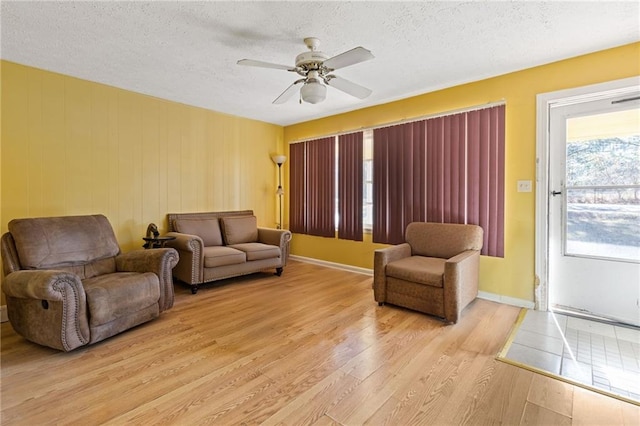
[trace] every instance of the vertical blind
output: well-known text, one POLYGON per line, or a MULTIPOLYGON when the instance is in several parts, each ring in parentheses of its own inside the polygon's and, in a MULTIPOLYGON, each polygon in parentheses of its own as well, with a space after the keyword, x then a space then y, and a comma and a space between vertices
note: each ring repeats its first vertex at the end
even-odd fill
POLYGON ((505 149, 505 107, 502 105, 497 107, 469 112, 467 117, 468 171, 468 197, 467 222, 479 225, 484 229, 484 241, 482 254, 500 257, 504 257, 504 171, 505 149))
POLYGON ((363 132, 358 132, 339 136, 338 141, 338 234, 338 238, 359 241, 363 241, 363 132))
POLYGON ((411 221, 425 221, 447 223, 468 223, 480 225, 484 230, 484 242, 482 254, 504 257, 504 104, 500 106, 407 123, 374 130, 374 196, 373 241, 378 243, 397 244, 404 241, 404 229, 411 221))
MULTIPOLYGON (((408 224, 415 221, 478 224, 484 229, 483 255, 504 257, 504 176, 505 146, 505 105, 492 107, 373 129, 373 243, 399 244, 404 241, 404 232, 408 224)), ((335 236, 335 136, 290 145, 291 194, 290 227, 292 232, 331 237, 335 236)), ((338 136, 338 238, 362 241, 363 183, 363 133, 358 132, 338 136)))
POLYGON ((390 244, 397 244, 404 241, 404 231, 408 223, 415 221, 426 221, 425 207, 427 200, 426 157, 426 130, 424 120, 390 127, 374 129, 373 138, 373 234, 374 242, 380 242, 390 244))
POLYGON ((307 233, 307 228, 306 213, 307 209, 306 196, 306 181, 305 177, 306 171, 306 162, 305 158, 306 144, 300 143, 298 144, 293 144, 289 146, 290 167, 290 212, 289 225, 291 232, 305 234, 307 233))
POLYGON ((291 191, 290 228, 292 232, 301 233, 318 236, 333 237, 335 233, 335 146, 334 137, 328 137, 290 145, 291 169, 290 181, 291 191))

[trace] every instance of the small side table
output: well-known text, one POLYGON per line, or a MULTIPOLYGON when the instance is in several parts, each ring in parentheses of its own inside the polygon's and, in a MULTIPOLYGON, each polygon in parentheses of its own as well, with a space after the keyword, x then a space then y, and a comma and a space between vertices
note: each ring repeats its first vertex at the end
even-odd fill
POLYGON ((145 242, 143 248, 147 249, 158 248, 164 248, 167 241, 175 240, 177 238, 173 236, 160 236, 156 237, 142 237, 145 242))

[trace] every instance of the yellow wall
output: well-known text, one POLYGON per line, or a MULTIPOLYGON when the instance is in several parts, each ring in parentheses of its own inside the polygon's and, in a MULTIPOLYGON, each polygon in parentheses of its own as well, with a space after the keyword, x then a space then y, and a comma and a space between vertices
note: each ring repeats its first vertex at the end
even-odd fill
MULTIPOLYGON (((356 111, 286 127, 284 131, 284 140, 287 144, 293 141, 357 129, 504 100, 506 104, 505 237, 505 258, 481 257, 480 290, 504 296, 533 301, 534 284, 534 267, 535 193, 516 193, 516 180, 535 180, 536 136, 536 94, 625 78, 640 75, 640 42, 513 73, 356 111)), ((370 237, 361 243, 326 238, 295 235, 292 241, 292 254, 367 268, 373 268, 373 250, 380 246, 371 243, 370 237)))
POLYGON ((0 226, 3 233, 12 218, 102 213, 110 220, 123 251, 141 247, 148 223, 153 222, 166 231, 166 213, 221 210, 254 209, 260 225, 274 227, 277 221, 277 167, 269 156, 282 152, 283 127, 196 108, 9 62, 1 61, 1 159, 0 226))
MULTIPOLYGON (((536 94, 640 75, 640 42, 625 46, 386 104, 292 126, 286 128, 179 104, 0 60, 1 89, 0 188, 0 230, 5 233, 8 221, 17 217, 103 213, 109 218, 124 251, 140 247, 148 222, 155 222, 164 232, 167 212, 254 209, 261 225, 274 226, 277 221, 277 168, 270 159, 270 154, 283 152, 283 145, 292 141, 383 124, 502 100, 506 101, 506 148, 505 255, 503 259, 483 257, 481 261, 481 291, 533 301, 534 263, 534 193, 516 193, 516 180, 535 180, 535 124, 536 94)), ((372 269, 373 249, 382 246, 371 243, 370 235, 361 243, 324 238, 295 235, 292 245, 293 254, 372 269)), ((285 195, 285 227, 288 200, 285 195)))

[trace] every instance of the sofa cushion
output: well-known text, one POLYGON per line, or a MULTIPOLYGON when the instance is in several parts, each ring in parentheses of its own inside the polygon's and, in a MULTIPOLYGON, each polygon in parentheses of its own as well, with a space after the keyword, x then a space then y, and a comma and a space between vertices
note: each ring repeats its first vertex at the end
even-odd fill
POLYGON ((222 246, 223 242, 218 218, 206 219, 188 219, 175 219, 174 226, 177 232, 187 234, 199 236, 203 241, 204 246, 222 246))
POLYGON ((391 262, 386 265, 386 275, 396 278, 412 282, 419 283, 435 287, 443 288, 443 279, 446 261, 444 259, 419 256, 413 256, 404 258, 391 262))
POLYGON ((83 285, 86 293, 90 324, 93 327, 111 322, 158 303, 160 296, 160 289, 158 276, 153 273, 117 272, 83 280, 83 285))
POLYGON ((280 248, 277 246, 260 243, 242 243, 240 244, 236 244, 229 246, 235 249, 245 252, 247 261, 251 261, 264 259, 279 258, 281 254, 280 248))
POLYGON ((220 217, 225 243, 229 245, 256 242, 258 239, 257 220, 255 216, 237 216, 233 217, 220 217))
POLYGON ((206 268, 245 263, 246 261, 246 254, 239 250, 233 248, 222 246, 212 246, 208 247, 205 247, 203 251, 204 259, 204 267, 206 268))
POLYGON ((20 219, 15 219, 9 222, 8 229, 14 240, 20 263, 23 269, 53 269, 58 266, 81 265, 96 260, 116 256, 120 251, 113 229, 105 216, 101 215, 82 216, 51 217, 20 219))

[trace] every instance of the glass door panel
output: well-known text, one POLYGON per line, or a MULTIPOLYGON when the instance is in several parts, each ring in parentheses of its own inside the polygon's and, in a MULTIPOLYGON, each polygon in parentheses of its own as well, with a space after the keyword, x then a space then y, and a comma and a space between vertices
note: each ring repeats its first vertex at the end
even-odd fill
POLYGON ((566 210, 565 254, 571 256, 582 256, 618 259, 624 261, 640 261, 640 109, 635 109, 568 118, 566 122, 567 139, 566 148, 566 210))

